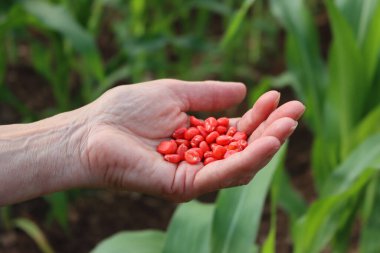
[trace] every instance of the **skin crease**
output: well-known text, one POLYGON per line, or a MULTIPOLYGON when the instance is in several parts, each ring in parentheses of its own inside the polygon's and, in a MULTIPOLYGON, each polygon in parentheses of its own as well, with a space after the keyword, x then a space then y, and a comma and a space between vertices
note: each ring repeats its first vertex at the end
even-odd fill
MULTIPOLYGON (((53 183, 42 186, 30 176, 23 180, 32 184, 28 194, 19 193, 17 198, 0 201, 0 205, 32 198, 51 192, 80 187, 103 188, 114 188, 145 193, 180 202, 187 201, 204 193, 227 187, 247 184, 258 171, 269 162, 285 140, 294 130, 305 108, 299 101, 291 101, 277 108, 280 95, 277 91, 270 91, 262 95, 251 109, 240 118, 231 119, 231 124, 250 135, 248 148, 224 160, 217 161, 204 166, 200 164, 192 165, 182 162, 178 165, 167 162, 156 150, 158 144, 169 137, 178 127, 189 127, 189 117, 186 111, 214 111, 226 109, 241 102, 245 98, 246 88, 242 83, 210 81, 198 82, 190 82, 168 79, 163 79, 134 85, 119 86, 108 91, 94 102, 76 110, 40 122, 44 129, 54 126, 59 117, 65 117, 60 122, 69 127, 60 127, 70 132, 69 139, 62 149, 69 153, 70 159, 62 159, 54 153, 47 156, 57 159, 53 162, 43 160, 42 172, 32 174, 46 175, 41 181, 53 183), (54 168, 57 172, 52 173, 50 164, 54 164, 54 168)), ((8 179, 5 186, 0 187, 1 194, 6 186, 9 192, 20 184, 16 179, 8 179)), ((0 135, 0 165, 5 156, 1 154, 1 140, 8 140, 0 135)), ((16 175, 18 170, 17 165, 6 170, 13 170, 16 175)), ((20 136, 27 136, 19 126, 20 136)), ((1 130, 13 131, 11 128, 4 126, 1 130)), ((8 159, 18 155, 10 152, 8 159)), ((51 152, 60 152, 58 147, 51 152)), ((52 133, 62 134, 57 130, 52 133)), ((38 137, 36 141, 34 145, 38 145, 38 137)), ((29 164, 34 164, 32 159, 29 164)))

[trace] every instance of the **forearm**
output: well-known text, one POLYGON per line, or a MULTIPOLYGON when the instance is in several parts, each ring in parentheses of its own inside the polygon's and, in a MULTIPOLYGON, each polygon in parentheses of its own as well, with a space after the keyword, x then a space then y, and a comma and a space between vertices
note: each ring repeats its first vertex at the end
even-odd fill
POLYGON ((72 116, 75 112, 69 112, 52 117, 35 123, 3 126, 0 126, 0 205, 10 204, 39 196, 53 192, 79 186, 85 176, 80 174, 85 172, 81 168, 82 164, 80 158, 85 129, 83 122, 72 116))

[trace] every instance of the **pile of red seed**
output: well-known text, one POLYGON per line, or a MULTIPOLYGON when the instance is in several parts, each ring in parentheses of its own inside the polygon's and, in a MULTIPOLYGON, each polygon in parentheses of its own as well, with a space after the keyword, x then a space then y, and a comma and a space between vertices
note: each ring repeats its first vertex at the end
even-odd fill
POLYGON ((190 116, 190 127, 188 128, 183 127, 176 129, 172 135, 173 140, 162 141, 157 147, 157 151, 163 155, 164 159, 172 163, 178 163, 184 160, 190 164, 196 164, 202 161, 205 165, 214 161, 224 159, 236 153, 245 149, 248 146, 246 133, 237 131, 235 127, 229 126, 229 119, 225 117, 217 119, 213 117, 210 117, 203 121, 193 116, 190 116))

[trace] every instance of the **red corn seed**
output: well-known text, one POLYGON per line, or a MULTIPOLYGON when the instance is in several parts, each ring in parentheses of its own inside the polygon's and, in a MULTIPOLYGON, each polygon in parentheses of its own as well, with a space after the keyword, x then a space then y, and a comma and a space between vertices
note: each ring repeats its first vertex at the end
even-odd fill
POLYGON ((202 149, 203 153, 204 153, 210 150, 210 148, 207 142, 205 141, 203 141, 199 143, 199 148, 202 149))
POLYGON ((232 137, 230 136, 225 135, 221 135, 216 138, 216 142, 218 145, 222 145, 223 146, 228 145, 231 141, 232 137))
POLYGON ((177 151, 177 153, 180 157, 182 161, 184 159, 184 155, 185 153, 188 149, 188 148, 185 144, 181 144, 178 148, 177 151))
POLYGON ((221 126, 217 126, 216 130, 220 135, 225 134, 226 134, 227 130, 227 127, 223 126, 219 125, 221 126))
POLYGON ((233 139, 237 141, 240 140, 246 140, 247 138, 247 137, 246 133, 242 132, 237 132, 233 135, 233 139))
POLYGON ((188 140, 191 140, 192 138, 200 133, 198 129, 194 127, 190 127, 184 134, 184 138, 188 140))
POLYGON ((204 137, 201 135, 197 135, 195 136, 191 139, 190 143, 192 147, 199 147, 199 145, 203 140, 204 142, 204 137))
POLYGON ((213 152, 211 151, 207 151, 205 152, 204 153, 204 157, 205 159, 213 156, 213 152))
POLYGON ((169 162, 174 163, 179 163, 181 160, 180 155, 176 154, 168 154, 164 156, 164 159, 169 162))
POLYGON ((183 127, 176 129, 172 135, 173 138, 176 139, 183 139, 184 137, 184 133, 188 130, 184 127, 183 127))
POLYGON ((210 117, 205 120, 205 128, 207 132, 211 132, 215 130, 214 129, 218 126, 217 120, 213 117, 210 117))
POLYGON ((193 149, 197 152, 198 152, 199 155, 202 160, 204 154, 203 150, 197 147, 198 148, 191 148, 193 149))
POLYGON ((194 127, 200 126, 204 126, 205 122, 204 124, 204 121, 197 118, 193 116, 190 116, 190 125, 194 127))
POLYGON ((213 149, 213 157, 218 160, 223 159, 225 152, 226 154, 227 149, 225 147, 218 145, 213 149))
POLYGON ((245 140, 240 140, 236 143, 238 143, 238 147, 240 148, 238 148, 240 151, 245 149, 248 145, 248 142, 245 140))
POLYGON ((209 134, 208 133, 205 128, 204 126, 197 126, 197 128, 202 136, 205 137, 209 134))
POLYGON ((172 154, 176 153, 177 148, 177 144, 174 140, 171 140, 167 141, 162 141, 157 147, 157 151, 160 153, 164 155, 168 154, 172 154))
POLYGON ((224 159, 225 159, 232 155, 236 153, 238 153, 238 151, 234 150, 227 150, 225 154, 224 155, 224 159))
POLYGON ((211 143, 213 144, 210 144, 210 147, 212 151, 214 150, 216 146, 220 146, 219 145, 215 143, 211 143))
POLYGON ((175 140, 178 146, 181 146, 179 145, 183 144, 188 147, 190 147, 190 143, 189 140, 183 139, 177 139, 175 140))
POLYGON ((196 164, 200 162, 201 160, 201 158, 199 154, 196 150, 192 149, 189 149, 189 150, 185 152, 185 160, 190 164, 196 164))
POLYGON ((210 144, 214 142, 217 138, 219 135, 219 133, 215 131, 211 132, 211 133, 207 135, 206 140, 206 142, 210 144))
POLYGON ((228 130, 226 135, 231 136, 232 137, 237 131, 235 127, 230 127, 228 130))
POLYGON ((204 160, 204 165, 206 165, 212 162, 216 161, 216 159, 212 157, 209 157, 204 160))
POLYGON ((217 119, 217 123, 221 126, 228 127, 229 125, 229 119, 225 117, 222 117, 217 119))
POLYGON ((233 141, 229 143, 227 147, 227 150, 236 150, 240 147, 239 146, 238 142, 234 141, 233 141))

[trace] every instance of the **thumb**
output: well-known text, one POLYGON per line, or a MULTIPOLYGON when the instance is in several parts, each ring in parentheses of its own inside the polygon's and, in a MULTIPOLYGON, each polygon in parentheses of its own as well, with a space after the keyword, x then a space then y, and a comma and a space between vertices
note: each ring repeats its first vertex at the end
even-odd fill
POLYGON ((168 85, 169 87, 179 99, 182 111, 214 111, 226 109, 241 102, 244 98, 246 94, 246 88, 243 83, 233 82, 208 81, 190 82, 186 81, 172 80, 168 85))

